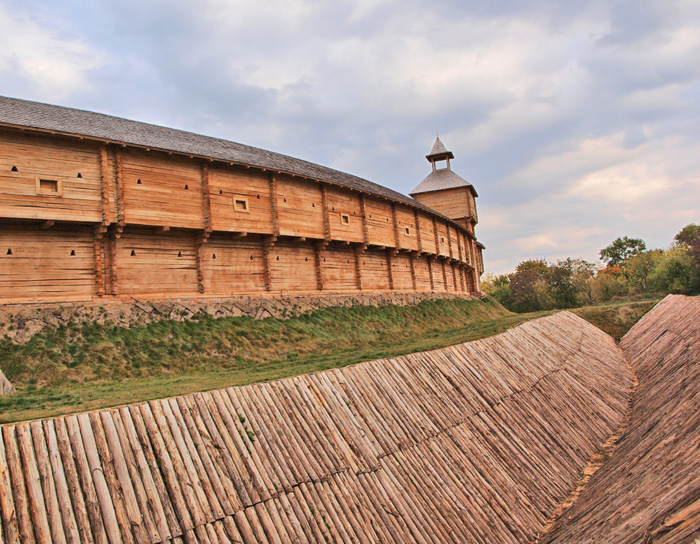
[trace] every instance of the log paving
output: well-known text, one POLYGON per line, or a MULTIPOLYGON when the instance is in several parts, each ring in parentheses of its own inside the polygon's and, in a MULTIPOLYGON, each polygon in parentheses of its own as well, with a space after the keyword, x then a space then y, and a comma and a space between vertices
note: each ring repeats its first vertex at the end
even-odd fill
POLYGON ((621 346, 630 364, 638 376, 639 384, 633 400, 629 424, 614 453, 593 477, 583 493, 544 542, 555 543, 696 543, 700 537, 700 298, 670 295, 642 318, 621 340, 621 346))
MULTIPOLYGON (((52 419, 6 425, 0 428, 0 543, 68 542, 111 543, 171 542, 256 543, 322 542, 515 543, 532 541, 559 502, 567 496, 592 453, 623 423, 633 378, 617 345, 609 336, 572 314, 565 312, 523 324, 501 335, 451 347, 275 381, 196 394, 52 419)), ((699 418, 696 404, 676 399, 673 406, 687 417, 699 418)), ((675 451, 679 468, 690 451, 691 443, 675 451)), ((642 417, 652 417, 666 405, 649 405, 642 417)), ((624 341, 630 351, 635 337, 649 344, 642 333, 624 341)), ((672 441, 696 441, 698 436, 678 435, 672 441)), ((642 375, 656 373, 656 369, 638 369, 642 375)))

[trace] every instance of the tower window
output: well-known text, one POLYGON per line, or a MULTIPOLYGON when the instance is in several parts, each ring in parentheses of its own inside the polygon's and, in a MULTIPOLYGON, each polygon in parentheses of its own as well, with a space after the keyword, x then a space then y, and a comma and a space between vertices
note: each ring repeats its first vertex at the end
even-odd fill
POLYGON ((55 196, 61 196, 62 192, 62 185, 61 180, 55 179, 49 179, 37 178, 36 184, 36 188, 37 194, 55 196))
POLYGON ((405 235, 410 236, 411 233, 410 228, 411 227, 406 226, 404 229, 405 235))
POLYGON ((349 225, 350 223, 350 218, 348 214, 341 214, 340 217, 340 221, 342 225, 349 225))
POLYGON ((235 199, 234 200, 234 210, 240 212, 249 212, 248 200, 243 198, 237 198, 235 199))

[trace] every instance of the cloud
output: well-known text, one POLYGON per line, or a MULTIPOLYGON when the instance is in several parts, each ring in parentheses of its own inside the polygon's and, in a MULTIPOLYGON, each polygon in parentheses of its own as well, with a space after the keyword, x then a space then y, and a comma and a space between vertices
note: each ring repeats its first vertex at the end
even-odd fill
POLYGON ((81 0, 47 3, 41 0, 0 0, 0 93, 60 103, 222 137, 293 155, 359 175, 407 194, 430 170, 424 158, 437 131, 456 156, 452 167, 477 187, 481 222, 476 232, 487 246, 486 270, 505 271, 530 256, 596 258, 598 250, 619 235, 644 236, 650 245, 664 245, 686 223, 700 220, 700 7, 691 0, 548 2, 436 0, 340 0, 330 3, 301 0, 205 0, 195 3, 184 0, 108 0, 86 4, 81 0))
POLYGON ((40 25, 26 16, 17 16, 0 5, 0 77, 4 82, 3 87, 10 91, 14 89, 18 92, 26 90, 33 96, 40 97, 45 100, 62 100, 74 93, 89 87, 89 72, 98 69, 103 65, 104 57, 99 51, 95 51, 79 39, 63 38, 49 28, 40 25))

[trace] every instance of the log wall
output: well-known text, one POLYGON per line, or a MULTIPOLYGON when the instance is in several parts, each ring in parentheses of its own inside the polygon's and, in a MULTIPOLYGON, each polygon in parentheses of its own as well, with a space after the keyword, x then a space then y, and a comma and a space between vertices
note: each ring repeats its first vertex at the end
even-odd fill
POLYGON ((522 325, 501 335, 471 343, 287 379, 34 422, 6 425, 0 428, 0 517, 4 542, 104 542, 251 543, 326 542, 448 543, 479 542, 519 543, 532 541, 554 506, 567 494, 589 456, 623 419, 631 377, 612 339, 572 314, 564 313, 522 325))
POLYGON ((78 298, 87 298, 97 294, 93 233, 89 227, 76 228, 68 230, 61 229, 43 230, 35 225, 29 228, 0 228, 0 302, 11 302, 19 298, 29 300, 56 300, 78 298))
POLYGON ((0 131, 0 217, 9 218, 96 222, 101 221, 100 157, 97 146, 22 134, 10 136, 0 131))
POLYGON ((621 340, 621 346, 639 381, 634 397, 627 429, 611 457, 594 475, 585 490, 545 542, 555 543, 576 542, 639 543, 695 543, 700 535, 700 298, 669 295, 641 319, 621 340))
POLYGON ((178 154, 2 128, 0 132, 0 231, 7 249, 15 248, 15 258, 0 260, 0 302, 34 302, 119 296, 225 295, 235 293, 336 290, 445 290, 474 293, 461 278, 470 261, 465 230, 443 218, 398 202, 316 180, 178 154), (76 256, 60 261, 66 247, 75 245, 76 256), (444 259, 429 266, 427 260, 437 255, 444 259))

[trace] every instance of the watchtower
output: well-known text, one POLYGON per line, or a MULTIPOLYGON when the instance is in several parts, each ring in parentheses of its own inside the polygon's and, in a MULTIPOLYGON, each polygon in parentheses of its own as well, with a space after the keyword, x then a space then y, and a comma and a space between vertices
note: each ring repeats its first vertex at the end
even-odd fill
POLYGON ((432 172, 416 187, 409 194, 417 201, 441 213, 451 219, 462 224, 472 233, 478 221, 475 202, 478 193, 471 184, 451 170, 450 160, 454 158, 453 152, 447 150, 441 140, 437 137, 431 151, 425 158, 432 164, 432 172))
POLYGON ((483 264, 482 251, 485 247, 476 240, 474 229, 478 221, 475 199, 478 195, 474 187, 451 169, 450 160, 454 159, 453 153, 447 150, 438 136, 431 150, 426 158, 432 165, 432 172, 409 193, 412 198, 467 228, 469 235, 469 249, 471 270, 470 275, 471 291, 480 291, 479 278, 483 272, 483 264))

